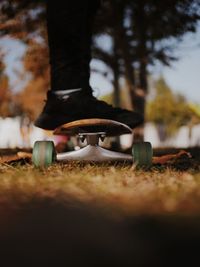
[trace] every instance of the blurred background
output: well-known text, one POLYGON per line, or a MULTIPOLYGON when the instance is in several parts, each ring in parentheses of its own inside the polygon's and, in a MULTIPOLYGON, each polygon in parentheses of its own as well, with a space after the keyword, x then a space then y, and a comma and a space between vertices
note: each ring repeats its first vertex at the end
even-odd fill
MULTIPOLYGON (((104 0, 95 21, 93 41, 93 59, 91 63, 91 84, 94 89, 94 95, 116 106, 120 106, 124 108, 133 109, 145 114, 145 125, 135 130, 134 139, 150 141, 154 147, 187 147, 200 146, 200 0, 166 0, 162 1, 154 0, 104 0)), ((42 109, 47 92, 50 88, 48 52, 45 13, 45 1, 18 0, 1 0, 0 5, 0 138, 0 148, 27 148, 32 147, 35 141, 42 139, 60 141, 53 136, 52 132, 44 131, 33 126, 33 122, 42 109)), ((121 136, 120 141, 123 148, 129 147, 132 142, 132 136, 121 136)))

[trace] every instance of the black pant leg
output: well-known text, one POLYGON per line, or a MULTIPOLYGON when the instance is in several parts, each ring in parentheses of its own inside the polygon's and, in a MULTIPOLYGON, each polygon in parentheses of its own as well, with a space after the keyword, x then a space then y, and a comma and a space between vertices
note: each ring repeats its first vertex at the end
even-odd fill
POLYGON ((71 1, 67 0, 47 0, 47 23, 50 59, 51 71, 51 84, 52 90, 65 90, 74 88, 87 87, 89 86, 89 75, 90 77, 89 65, 91 57, 91 43, 92 25, 95 12, 98 6, 97 3, 100 0, 75 0, 71 1))
POLYGON ((91 50, 92 36, 94 21, 96 14, 100 6, 100 4, 101 0, 89 0, 88 3, 88 7, 87 9, 85 30, 82 32, 84 32, 83 37, 83 45, 82 49, 83 49, 82 53, 83 53, 82 63, 81 76, 81 80, 83 88, 87 88, 89 87, 90 73, 91 50))
POLYGON ((82 25, 86 24, 87 2, 89 0, 55 0, 47 0, 47 27, 48 31, 49 51, 51 70, 51 84, 52 90, 63 90, 77 88, 81 88, 81 72, 82 50, 82 33, 84 26, 82 25))

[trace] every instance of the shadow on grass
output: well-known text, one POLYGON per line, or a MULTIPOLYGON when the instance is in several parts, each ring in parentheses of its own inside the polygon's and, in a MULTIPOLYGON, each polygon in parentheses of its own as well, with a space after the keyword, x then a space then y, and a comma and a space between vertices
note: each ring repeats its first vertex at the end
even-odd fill
POLYGON ((99 210, 74 202, 64 204, 50 199, 33 199, 31 202, 24 204, 18 209, 13 209, 9 205, 1 213, 0 238, 1 242, 0 257, 2 266, 38 266, 85 266, 89 267, 100 266, 149 266, 194 266, 193 263, 199 261, 200 237, 200 217, 160 217, 138 216, 118 218, 119 219, 109 217, 99 210))

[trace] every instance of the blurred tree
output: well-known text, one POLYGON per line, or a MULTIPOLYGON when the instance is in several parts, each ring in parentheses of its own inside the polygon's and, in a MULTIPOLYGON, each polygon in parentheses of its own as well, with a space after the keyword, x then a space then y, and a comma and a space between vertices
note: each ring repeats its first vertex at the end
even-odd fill
MULTIPOLYGON (((175 59, 173 51, 177 46, 177 40, 180 41, 182 36, 188 31, 195 32, 196 25, 200 17, 200 4, 199 0, 167 0, 163 1, 157 0, 104 0, 95 25, 95 35, 93 49, 94 57, 99 60, 103 61, 113 73, 112 83, 115 90, 114 97, 115 105, 120 105, 120 95, 119 97, 120 85, 119 81, 121 77, 125 78, 131 101, 133 107, 141 113, 145 114, 145 99, 148 89, 147 76, 148 66, 158 60, 164 64, 169 65, 171 60, 175 59), (103 35, 109 36, 111 43, 109 49, 106 49, 97 43, 98 37, 103 35)), ((2 0, 0 6, 2 11, 0 14, 0 35, 10 35, 21 40, 31 47, 33 45, 32 40, 37 43, 38 49, 31 50, 37 54, 40 50, 39 45, 43 50, 47 49, 45 26, 45 0, 2 0)), ((40 59, 33 62, 34 67, 27 66, 28 70, 33 73, 33 78, 30 82, 29 89, 25 89, 26 92, 33 90, 39 92, 48 88, 48 82, 41 83, 42 79, 47 81, 48 65, 46 62, 47 53, 39 53, 40 59), (47 70, 42 75, 38 75, 39 71, 44 66, 47 70)), ((37 106, 39 99, 35 97, 37 103, 33 104, 33 108, 37 106)), ((38 56, 30 57, 33 59, 38 56)), ((30 105, 25 105, 26 106, 30 108, 30 105)))
POLYGON ((193 117, 193 113, 190 108, 189 105, 183 96, 179 94, 173 93, 170 87, 168 86, 163 78, 161 78, 156 82, 155 89, 155 96, 153 100, 148 103, 146 112, 147 120, 154 122, 158 129, 160 136, 161 141, 164 141, 168 137, 172 136, 181 126, 185 125, 189 125, 193 117))
POLYGON ((194 126, 195 125, 200 123, 200 105, 195 104, 193 103, 189 103, 189 107, 191 111, 192 115, 189 125, 190 129, 189 135, 190 139, 192 135, 192 129, 194 126))
POLYGON ((193 113, 197 115, 196 116, 199 120, 200 118, 200 105, 198 104, 190 103, 189 106, 193 113))
POLYGON ((133 37, 137 42, 133 50, 139 64, 137 86, 139 89, 139 96, 135 104, 139 110, 145 112, 144 98, 147 93, 148 86, 147 81, 147 66, 154 63, 157 60, 166 65, 170 65, 170 61, 176 59, 173 53, 175 48, 177 48, 177 41, 180 41, 182 36, 187 32, 195 32, 197 23, 200 18, 200 0, 167 0, 163 1, 155 0, 143 0, 133 1, 129 1, 129 7, 131 10, 131 25, 133 37))
POLYGON ((0 35, 4 36, 7 35, 11 36, 25 42, 31 38, 35 37, 37 35, 41 35, 43 31, 43 27, 45 19, 45 1, 35 0, 2 0, 0 4, 0 10, 1 8, 0 17, 0 35))
MULTIPOLYGON (((122 76, 125 77, 134 109, 139 111, 140 113, 145 114, 145 99, 148 90, 147 75, 147 67, 158 60, 165 65, 170 65, 170 61, 176 59, 173 53, 175 48, 177 48, 177 43, 186 32, 195 32, 196 26, 200 16, 200 4, 199 0, 168 0, 164 1, 154 0, 110 0, 105 2, 104 6, 99 17, 100 22, 97 31, 97 35, 104 33, 111 36, 113 45, 107 52, 100 46, 95 49, 95 53, 96 57, 102 59, 113 71, 114 80, 113 83, 117 89, 115 94, 117 94, 119 85, 116 80, 122 76), (113 67, 118 68, 118 70, 114 69, 113 67)), ((142 140, 142 135, 137 137, 142 140)))
POLYGON ((24 62, 25 70, 31 73, 32 77, 29 82, 24 89, 24 90, 17 95, 16 98, 17 103, 21 106, 22 110, 28 115, 31 120, 35 119, 41 111, 44 104, 43 101, 44 100, 46 91, 48 90, 50 85, 49 69, 48 50, 45 43, 41 44, 32 40, 29 43, 28 49, 24 57, 24 62))
POLYGON ((20 108, 20 112, 26 114, 33 120, 34 120, 42 108, 45 94, 49 87, 49 64, 48 55, 47 38, 45 20, 45 1, 32 1, 14 0, 12 1, 2 1, 1 6, 2 12, 0 18, 1 23, 0 25, 1 35, 16 38, 20 40, 27 45, 27 49, 23 59, 24 67, 25 72, 29 72, 31 74, 31 78, 23 91, 14 96, 15 101, 20 108))
POLYGON ((8 77, 5 73, 5 65, 4 65, 2 57, 3 57, 3 54, 1 54, 0 57, 0 117, 4 117, 11 116, 12 114, 12 107, 11 96, 9 88, 9 81, 8 77))

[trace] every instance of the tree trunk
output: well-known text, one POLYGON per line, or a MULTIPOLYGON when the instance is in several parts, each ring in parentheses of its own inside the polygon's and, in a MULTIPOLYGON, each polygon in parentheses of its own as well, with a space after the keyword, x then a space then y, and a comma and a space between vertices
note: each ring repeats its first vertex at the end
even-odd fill
MULTIPOLYGON (((133 109, 139 113, 144 115, 145 111, 144 107, 145 107, 144 87, 140 87, 142 88, 136 90, 135 73, 135 71, 133 65, 134 59, 131 53, 130 54, 131 48, 126 33, 126 29, 124 28, 123 21, 123 17, 124 13, 123 12, 123 8, 118 5, 114 4, 112 0, 112 4, 113 16, 115 18, 114 37, 115 40, 117 44, 117 46, 120 50, 122 59, 123 59, 125 76, 127 82, 127 86, 129 91, 130 96, 133 109)), ((143 130, 143 125, 141 128, 135 129, 134 134, 134 141, 143 141, 144 137, 143 130)), ((140 83, 144 80, 143 85, 141 86, 143 86, 146 81, 146 75, 143 74, 146 73, 146 65, 141 65, 140 72, 141 72, 140 83), (144 71, 141 71, 143 67, 144 71)), ((145 46, 146 48, 146 44, 145 42, 145 46)), ((143 55, 143 53, 140 54, 143 55)))
POLYGON ((120 98, 120 93, 119 78, 119 73, 118 66, 116 66, 113 70, 114 77, 113 82, 114 91, 113 94, 113 102, 115 107, 120 107, 121 103, 120 98))
POLYGON ((125 77, 127 81, 127 85, 129 92, 131 100, 132 106, 134 109, 135 99, 135 82, 134 69, 132 64, 133 60, 133 59, 130 53, 130 46, 127 40, 127 38, 123 24, 123 11, 121 7, 114 2, 114 4, 112 1, 111 7, 113 12, 113 16, 115 19, 114 35, 114 39, 116 43, 116 47, 120 50, 121 56, 122 60, 123 58, 125 73, 125 77))
MULTIPOLYGON (((139 84, 136 90, 135 102, 136 110, 145 117, 145 106, 146 102, 147 86, 147 78, 146 67, 146 63, 141 57, 140 61, 139 78, 139 84)), ((140 142, 144 141, 144 125, 142 125, 136 129, 134 136, 134 140, 138 142, 140 142)))
MULTIPOLYGON (((137 14, 136 21, 136 25, 138 33, 138 47, 139 65, 140 63, 139 70, 139 82, 136 91, 136 95, 135 100, 136 110, 138 110, 145 118, 145 109, 147 90, 148 90, 147 77, 147 48, 146 27, 144 21, 145 21, 145 17, 144 4, 140 2, 137 14)), ((144 126, 145 125, 141 126, 136 134, 135 138, 139 141, 143 141, 144 139, 144 126)))
MULTIPOLYGON (((113 85, 114 89, 113 94, 113 102, 115 107, 120 107, 121 103, 120 98, 120 91, 119 78, 120 74, 119 69, 119 56, 117 50, 116 44, 116 40, 114 40, 114 57, 113 74, 113 85)), ((121 150, 120 137, 115 137, 113 147, 114 145, 113 149, 120 151, 121 150)))

